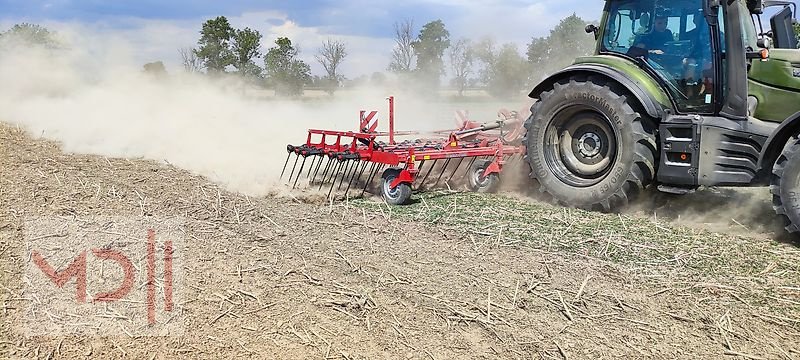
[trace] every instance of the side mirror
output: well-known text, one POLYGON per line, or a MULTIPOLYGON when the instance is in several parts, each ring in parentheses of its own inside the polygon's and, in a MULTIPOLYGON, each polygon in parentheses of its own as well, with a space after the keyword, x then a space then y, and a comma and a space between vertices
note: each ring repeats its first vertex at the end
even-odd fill
POLYGON ((599 36, 599 28, 593 24, 589 24, 585 26, 585 31, 588 35, 588 33, 593 33, 596 40, 599 36))
POLYGON ((795 20, 792 10, 788 5, 770 19, 772 38, 775 48, 796 49, 798 44, 798 40, 794 31, 794 24, 795 20))

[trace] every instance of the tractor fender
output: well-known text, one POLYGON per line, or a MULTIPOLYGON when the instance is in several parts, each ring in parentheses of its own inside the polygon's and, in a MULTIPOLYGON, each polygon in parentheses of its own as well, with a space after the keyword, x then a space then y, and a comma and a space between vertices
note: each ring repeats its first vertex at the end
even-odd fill
POLYGON ((533 89, 529 95, 530 98, 538 99, 543 92, 553 87, 554 83, 578 74, 597 74, 611 79, 618 83, 635 96, 649 116, 654 119, 661 119, 663 108, 654 98, 639 85, 630 79, 623 73, 616 70, 611 67, 591 64, 576 64, 568 67, 550 76, 541 82, 533 89))
POLYGON ((782 152, 785 145, 789 139, 793 136, 800 134, 800 112, 796 112, 796 113, 784 120, 771 134, 764 145, 764 149, 761 154, 759 161, 759 170, 763 173, 770 172, 773 165, 782 152))

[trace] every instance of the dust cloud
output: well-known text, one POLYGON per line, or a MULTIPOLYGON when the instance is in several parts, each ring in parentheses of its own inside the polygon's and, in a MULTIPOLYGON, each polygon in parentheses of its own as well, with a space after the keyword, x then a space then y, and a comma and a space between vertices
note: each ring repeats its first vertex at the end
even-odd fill
MULTIPOLYGON (((271 91, 249 87, 231 77, 214 79, 207 76, 186 74, 180 69, 169 69, 166 76, 159 77, 143 71, 142 64, 133 62, 133 47, 117 41, 103 52, 88 51, 68 46, 57 50, 16 46, 0 50, 0 121, 20 126, 33 136, 59 141, 66 152, 126 158, 139 158, 166 162, 204 176, 230 190, 252 195, 263 195, 275 189, 286 157, 286 144, 304 144, 308 128, 357 130, 359 110, 378 110, 384 129, 387 117, 387 95, 397 95, 397 130, 428 130, 453 127, 453 111, 460 106, 438 104, 427 96, 388 89, 365 88, 338 92, 334 98, 323 94, 308 94, 301 101, 275 98, 271 91)), ((101 38, 97 34, 77 38, 101 38)))

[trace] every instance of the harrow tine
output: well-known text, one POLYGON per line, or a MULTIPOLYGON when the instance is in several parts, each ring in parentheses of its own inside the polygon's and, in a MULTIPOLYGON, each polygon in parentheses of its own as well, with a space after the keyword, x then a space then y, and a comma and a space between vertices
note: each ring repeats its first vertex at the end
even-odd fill
MULTIPOLYGON (((344 169, 344 173, 342 176, 342 180, 347 173, 350 166, 350 164, 346 161, 342 161, 339 171, 337 171, 331 180, 331 185, 328 193, 327 198, 330 199, 333 190, 336 185, 336 183, 339 178, 339 174, 341 171, 342 166, 344 169)), ((341 188, 341 184, 340 182, 340 186, 341 188)))
MULTIPOLYGON (((326 161, 326 159, 322 157, 321 156, 320 160, 317 165, 313 175, 314 176, 309 179, 309 184, 312 184, 317 177, 322 164, 322 163, 326 161)), ((327 166, 326 164, 326 168, 327 170, 327 166)))
POLYGON ((328 162, 322 174, 322 178, 320 181, 320 189, 321 191, 321 186, 324 182, 330 170, 336 166, 335 162, 332 158, 328 157, 328 162))
POLYGON ((420 183, 420 188, 423 187, 424 184, 427 179, 435 168, 435 166, 438 161, 438 158, 436 161, 435 159, 430 169, 426 175, 420 183))
POLYGON ((446 184, 450 183, 450 182, 458 171, 462 164, 464 160, 464 158, 460 158, 460 159, 457 165, 449 177, 445 182, 446 184))
POLYGON ((287 158, 281 174, 279 180, 282 179, 282 178, 285 173, 285 171, 288 165, 288 163, 292 154, 294 154, 291 152, 287 154, 287 158))
POLYGON ((352 165, 356 165, 354 161, 353 164, 349 161, 346 164, 345 170, 343 174, 342 175, 337 191, 340 191, 344 181, 347 178, 350 171, 356 167, 352 166, 352 165))
POLYGON ((472 159, 466 168, 464 175, 465 178, 469 173, 470 170, 474 164, 477 160, 477 157, 473 157, 472 159))
POLYGON ((313 156, 312 158, 312 162, 306 175, 306 179, 310 178, 311 174, 312 173, 317 160, 316 156, 313 156))
POLYGON ((424 166, 426 162, 427 161, 423 160, 420 163, 420 164, 417 170, 418 170, 418 173, 421 173, 423 171, 424 167, 424 166))
POLYGON ((360 196, 362 198, 363 198, 369 185, 373 180, 377 171, 378 164, 377 163, 373 163, 372 167, 370 169, 370 174, 367 180, 360 196))
MULTIPOLYGON (((303 170, 305 166, 306 160, 307 162, 307 157, 303 157, 303 159, 301 167, 297 174, 297 176, 295 179, 294 184, 292 189, 295 189, 300 177, 302 176, 303 170)), ((290 176, 289 181, 291 181, 291 177, 290 176)))
POLYGON ((436 182, 433 187, 435 188, 438 185, 447 169, 451 160, 452 159, 447 159, 443 168, 436 182))
POLYGON ((352 186, 354 181, 356 178, 361 179, 365 170, 369 163, 365 161, 362 167, 361 165, 361 169, 358 175, 358 177, 355 176, 356 172, 354 171, 344 195, 346 199, 348 194, 352 186))
POLYGON ((289 181, 290 183, 296 169, 296 166, 298 162, 300 156, 298 155, 297 155, 291 172, 288 179, 288 183, 289 181))
MULTIPOLYGON (((332 170, 331 175, 331 179, 333 179, 337 173, 338 173, 341 166, 341 162, 337 163, 337 160, 333 159, 332 158, 333 167, 330 169, 332 170)), ((323 178, 321 183, 320 184, 319 190, 322 190, 322 188, 326 182, 327 180, 326 181, 327 178, 325 174, 323 174, 323 178)))

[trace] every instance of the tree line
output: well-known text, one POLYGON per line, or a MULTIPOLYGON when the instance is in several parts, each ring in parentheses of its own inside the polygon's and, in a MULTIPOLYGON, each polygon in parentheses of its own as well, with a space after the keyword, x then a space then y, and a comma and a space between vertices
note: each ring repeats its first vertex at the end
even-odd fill
MULTIPOLYGON (((576 57, 590 54, 594 49, 594 39, 584 32, 585 21, 574 14, 563 19, 547 36, 531 39, 526 52, 522 54, 515 43, 500 43, 490 38, 476 40, 464 38, 453 39, 442 20, 429 21, 418 29, 411 18, 394 23, 394 45, 390 52, 390 61, 386 68, 401 87, 438 91, 445 75, 450 74, 450 85, 461 97, 468 88, 484 89, 494 97, 516 96, 544 76, 568 64, 576 57)), ((345 84, 356 85, 368 83, 382 85, 390 79, 383 71, 347 80, 341 73, 341 66, 348 58, 347 44, 340 40, 330 38, 319 44, 313 57, 321 66, 324 72, 319 75, 312 75, 310 65, 301 59, 299 47, 289 37, 277 37, 263 53, 262 42, 264 38, 259 31, 246 27, 242 29, 234 28, 226 17, 220 16, 203 23, 195 46, 178 49, 184 70, 193 73, 203 73, 209 76, 239 76, 245 81, 274 90, 277 95, 294 96, 301 95, 306 87, 311 86, 324 89, 332 94, 345 84)), ((0 39, 17 38, 33 43, 52 45, 56 43, 54 34, 46 28, 33 24, 19 24, 5 32, 0 32, 0 39)), ((166 72, 162 62, 155 62, 144 65, 147 72, 162 74, 166 72)))

